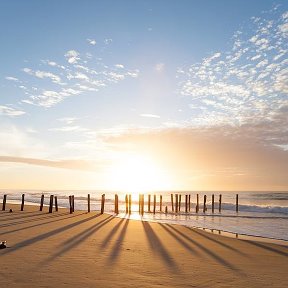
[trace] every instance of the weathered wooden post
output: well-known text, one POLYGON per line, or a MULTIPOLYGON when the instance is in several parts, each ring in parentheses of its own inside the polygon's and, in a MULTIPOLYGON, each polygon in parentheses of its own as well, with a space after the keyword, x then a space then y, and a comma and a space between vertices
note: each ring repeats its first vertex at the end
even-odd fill
POLYGON ((58 211, 58 205, 57 196, 55 196, 55 209, 57 213, 58 211))
POLYGON ((72 197, 72 210, 74 213, 75 209, 75 200, 74 195, 70 196, 72 197))
POLYGON ((114 209, 115 214, 119 214, 118 203, 118 196, 119 195, 115 194, 114 209))
POLYGON ((197 194, 196 197, 196 213, 200 212, 199 211, 199 194, 197 194))
POLYGON ((148 210, 149 214, 151 211, 150 207, 151 205, 151 196, 149 193, 148 198, 148 210))
POLYGON ((189 212, 188 211, 188 195, 185 195, 185 213, 189 212))
POLYGON ((101 199, 101 214, 105 213, 104 212, 105 202, 105 194, 102 194, 101 199))
POLYGON ((168 208, 169 207, 165 206, 165 214, 169 213, 168 212, 168 208))
POLYGON ((153 206, 153 214, 157 213, 156 212, 156 196, 154 193, 153 206))
POLYGON ((139 194, 139 204, 138 207, 139 205, 138 209, 140 215, 141 213, 141 194, 139 194))
POLYGON ((212 213, 214 213, 214 194, 212 194, 212 213))
POLYGON ((178 194, 175 194, 175 212, 178 213, 178 203, 179 205, 178 198, 178 194))
POLYGON ((3 211, 5 211, 6 207, 7 194, 6 196, 6 193, 3 197, 2 210, 3 211))
POLYGON ((203 211, 205 214, 206 210, 206 197, 208 196, 204 195, 204 199, 203 203, 204 201, 203 206, 203 211))
POLYGON ((41 195, 40 204, 40 211, 43 211, 44 199, 44 194, 41 195))
POLYGON ((236 210, 237 214, 239 210, 239 198, 237 193, 236 195, 236 210))
POLYGON ((69 198, 69 204, 70 214, 74 213, 73 212, 72 201, 72 195, 70 195, 69 198))
POLYGON ((191 210, 191 195, 190 193, 188 198, 189 198, 188 202, 189 200, 189 213, 191 210))
POLYGON ((132 203, 131 198, 131 194, 129 194, 129 214, 131 214, 131 209, 132 203))
POLYGON ((88 204, 87 210, 89 214, 90 212, 90 194, 88 194, 87 197, 87 206, 88 204))
POLYGON ((160 212, 162 212, 162 195, 160 195, 160 212))
POLYGON ((219 197, 219 213, 221 213, 221 212, 222 206, 221 208, 222 204, 222 194, 220 194, 219 197))
POLYGON ((25 210, 24 209, 25 195, 26 194, 22 194, 22 198, 21 207, 21 211, 25 210))
POLYGON ((171 194, 171 200, 172 212, 174 212, 174 201, 173 200, 174 196, 175 195, 171 194))
POLYGON ((143 193, 141 198, 142 198, 141 202, 142 206, 141 207, 141 214, 143 217, 144 213, 144 194, 143 193))
POLYGON ((54 195, 50 195, 49 209, 49 213, 52 213, 53 211, 53 201, 54 195))
POLYGON ((178 209, 179 213, 181 209, 181 199, 182 195, 180 193, 179 195, 179 204, 178 209))
POLYGON ((127 215, 128 213, 128 196, 126 193, 125 198, 125 211, 127 215))

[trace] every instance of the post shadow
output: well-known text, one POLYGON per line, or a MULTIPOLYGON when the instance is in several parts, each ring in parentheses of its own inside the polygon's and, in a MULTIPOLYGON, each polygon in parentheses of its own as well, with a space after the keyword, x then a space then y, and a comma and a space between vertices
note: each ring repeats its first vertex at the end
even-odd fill
POLYGON ((36 243, 43 240, 47 238, 49 238, 58 234, 66 231, 72 228, 85 223, 94 219, 100 216, 100 214, 96 214, 88 218, 83 219, 76 222, 74 222, 63 227, 60 227, 53 230, 36 236, 26 240, 20 242, 16 244, 8 250, 5 249, 2 253, 3 254, 9 254, 13 252, 36 243))
POLYGON ((117 239, 115 242, 115 243, 111 249, 111 252, 108 259, 109 264, 111 264, 116 261, 119 256, 119 254, 121 250, 121 246, 125 237, 130 219, 128 218, 129 219, 125 219, 124 218, 125 222, 117 239))
POLYGON ((180 235, 184 238, 192 243, 196 246, 213 259, 220 264, 233 271, 243 275, 243 272, 232 264, 227 261, 220 256, 215 253, 201 244, 189 237, 185 234, 180 231, 171 225, 169 224, 167 224, 168 227, 180 235))
POLYGON ((178 266, 175 262, 170 254, 163 245, 161 241, 152 228, 148 221, 142 221, 142 223, 150 248, 154 253, 158 254, 164 263, 168 268, 174 272, 180 271, 178 266))

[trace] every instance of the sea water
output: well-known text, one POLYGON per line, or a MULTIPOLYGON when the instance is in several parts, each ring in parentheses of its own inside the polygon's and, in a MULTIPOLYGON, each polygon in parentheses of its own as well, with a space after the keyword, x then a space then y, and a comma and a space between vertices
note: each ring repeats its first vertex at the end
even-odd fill
MULTIPOLYGON (((156 203, 157 201, 156 214, 148 213, 148 192, 145 196, 145 212, 143 216, 139 215, 138 194, 131 194, 132 198, 132 209, 130 219, 142 220, 184 225, 191 227, 198 227, 219 230, 233 233, 284 240, 288 241, 288 192, 223 192, 219 191, 211 192, 172 192, 182 196, 181 209, 178 214, 172 213, 171 202, 171 192, 151 192, 151 211, 153 211, 153 195, 156 195, 156 203), (185 195, 191 195, 191 209, 189 213, 185 213, 185 195), (168 213, 160 213, 159 208, 160 194, 163 198, 163 212, 168 207, 168 213), (207 212, 203 212, 203 196, 207 194, 207 212), (199 193, 199 199, 200 205, 198 214, 196 211, 196 194, 199 193), (220 213, 218 210, 218 202, 220 193, 222 196, 222 209, 220 213), (212 200, 212 194, 214 194, 215 200, 215 209, 213 214, 211 210, 212 200), (236 194, 239 194, 239 212, 236 212, 236 194)), ((69 195, 75 195, 75 210, 87 210, 87 194, 91 194, 91 210, 99 211, 101 203, 101 195, 105 193, 105 213, 114 213, 114 198, 117 193, 119 197, 119 217, 128 217, 125 213, 125 193, 114 191, 56 191, 0 190, 0 198, 2 202, 3 194, 7 194, 7 202, 14 203, 20 203, 21 195, 25 193, 25 203, 39 205, 41 194, 45 195, 44 204, 48 205, 51 194, 56 196, 60 207, 69 207, 69 195)))

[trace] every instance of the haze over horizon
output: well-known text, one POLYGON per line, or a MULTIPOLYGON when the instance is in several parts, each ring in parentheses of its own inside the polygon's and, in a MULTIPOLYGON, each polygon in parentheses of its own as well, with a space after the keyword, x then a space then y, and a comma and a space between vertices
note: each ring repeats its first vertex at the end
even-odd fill
POLYGON ((288 191, 288 40, 288 5, 287 1, 194 1, 67 1, 11 1, 0 1, 1 45, 0 50, 0 189, 98 189, 142 191, 155 190, 256 190, 288 191))

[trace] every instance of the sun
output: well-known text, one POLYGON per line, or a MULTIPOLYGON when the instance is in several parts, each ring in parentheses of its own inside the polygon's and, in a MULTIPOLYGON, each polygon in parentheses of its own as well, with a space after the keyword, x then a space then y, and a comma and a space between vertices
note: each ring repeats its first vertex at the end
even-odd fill
POLYGON ((155 160, 150 157, 145 155, 134 154, 132 155, 125 155, 125 157, 121 157, 111 168, 109 172, 109 180, 110 184, 109 186, 116 190, 125 191, 125 192, 134 194, 143 193, 151 191, 168 190, 171 185, 169 177, 166 175, 165 170, 163 170, 155 160))

